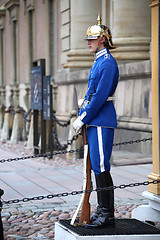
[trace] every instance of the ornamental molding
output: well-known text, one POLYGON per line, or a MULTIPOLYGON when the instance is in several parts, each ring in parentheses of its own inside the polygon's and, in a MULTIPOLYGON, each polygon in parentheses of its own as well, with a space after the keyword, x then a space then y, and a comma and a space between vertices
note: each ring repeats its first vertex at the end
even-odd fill
POLYGON ((150 0, 151 2, 150 8, 151 7, 152 8, 153 7, 160 6, 160 0, 150 0))
POLYGON ((24 0, 25 4, 25 13, 27 9, 28 12, 29 11, 33 11, 35 8, 35 0, 24 0))
POLYGON ((0 29, 4 29, 5 23, 5 10, 0 10, 0 29))
POLYGON ((19 6, 19 0, 12 0, 8 1, 5 5, 5 9, 9 11, 10 18, 10 22, 13 21, 11 22, 16 21, 18 20, 19 6))
MULTIPOLYGON (((24 0, 24 14, 26 14, 26 11, 33 11, 35 8, 35 0, 24 0)), ((45 3, 45 0, 42 0, 42 3, 45 3)))

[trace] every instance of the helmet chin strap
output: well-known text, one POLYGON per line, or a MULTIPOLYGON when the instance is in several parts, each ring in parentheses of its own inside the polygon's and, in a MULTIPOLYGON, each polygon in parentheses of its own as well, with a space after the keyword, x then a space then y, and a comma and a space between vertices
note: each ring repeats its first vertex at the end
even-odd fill
POLYGON ((100 46, 102 43, 101 44, 102 37, 100 37, 99 40, 97 48, 95 52, 96 54, 99 50, 100 46))

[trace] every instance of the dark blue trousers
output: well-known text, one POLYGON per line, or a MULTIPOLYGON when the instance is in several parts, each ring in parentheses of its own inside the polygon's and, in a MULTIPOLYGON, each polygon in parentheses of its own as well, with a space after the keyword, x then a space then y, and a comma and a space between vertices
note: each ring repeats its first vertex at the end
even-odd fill
POLYGON ((89 148, 90 157, 91 165, 92 169, 96 175, 97 175, 105 171, 110 171, 110 159, 112 151, 114 136, 114 129, 112 128, 103 127, 95 126, 89 126, 87 129, 87 137, 89 148))

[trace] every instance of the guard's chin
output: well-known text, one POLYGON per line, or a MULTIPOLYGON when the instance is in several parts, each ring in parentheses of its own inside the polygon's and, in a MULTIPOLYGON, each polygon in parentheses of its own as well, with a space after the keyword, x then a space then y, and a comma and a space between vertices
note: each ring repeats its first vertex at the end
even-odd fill
POLYGON ((90 53, 94 53, 95 51, 91 49, 90 48, 90 53))

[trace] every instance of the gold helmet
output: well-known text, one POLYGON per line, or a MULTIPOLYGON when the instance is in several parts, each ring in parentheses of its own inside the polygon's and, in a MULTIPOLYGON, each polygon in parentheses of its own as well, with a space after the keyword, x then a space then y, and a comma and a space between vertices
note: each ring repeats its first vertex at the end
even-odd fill
POLYGON ((99 39, 97 38, 105 36, 105 39, 104 46, 110 49, 116 48, 115 47, 112 42, 112 37, 110 29, 106 26, 105 25, 101 25, 101 20, 100 16, 98 16, 97 21, 97 25, 90 26, 87 30, 86 32, 86 36, 85 40, 99 39))

